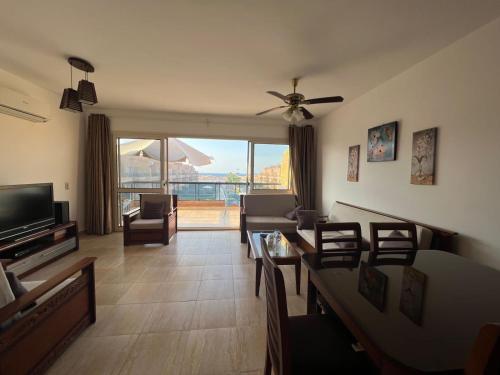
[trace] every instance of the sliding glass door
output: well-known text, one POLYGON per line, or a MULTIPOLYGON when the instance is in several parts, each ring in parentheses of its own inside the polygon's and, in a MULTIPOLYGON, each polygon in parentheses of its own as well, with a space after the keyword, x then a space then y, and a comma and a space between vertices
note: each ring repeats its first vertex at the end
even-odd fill
POLYGON ((168 193, 178 195, 178 228, 183 229, 239 229, 239 206, 240 194, 252 192, 258 193, 290 191, 289 147, 285 144, 254 142, 244 140, 168 137, 149 138, 116 137, 116 203, 115 228, 120 231, 122 224, 122 214, 139 206, 139 193, 168 193))

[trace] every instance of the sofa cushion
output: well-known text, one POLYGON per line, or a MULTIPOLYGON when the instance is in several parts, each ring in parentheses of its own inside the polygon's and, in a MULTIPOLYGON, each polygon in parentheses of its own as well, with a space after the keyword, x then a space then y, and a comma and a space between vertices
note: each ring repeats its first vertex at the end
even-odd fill
POLYGON ((281 216, 283 217, 289 212, 295 208, 295 196, 291 194, 250 194, 244 196, 243 200, 246 216, 281 216))
POLYGON ((166 194, 140 194, 140 209, 142 213, 144 210, 144 206, 145 202, 151 202, 155 203, 162 202, 164 203, 164 212, 168 212, 167 213, 171 211, 173 206, 172 201, 172 195, 166 194))
POLYGON ((297 228, 300 229, 314 229, 314 227, 318 220, 318 214, 316 210, 298 210, 297 213, 297 228))
POLYGON ((130 229, 162 229, 163 227, 163 219, 146 219, 138 218, 140 219, 133 220, 130 224, 130 229))
POLYGON ((296 229, 297 222, 293 220, 290 220, 285 217, 281 216, 247 216, 246 219, 247 230, 272 230, 276 229, 281 231, 283 233, 294 233, 296 229))
MULTIPOLYGON (((384 248, 403 249, 410 249, 412 248, 412 244, 408 241, 403 240, 401 241, 383 241, 380 246, 380 248, 384 248)), ((390 238, 400 238, 402 239, 407 238, 404 234, 397 230, 393 230, 388 236, 390 238)))

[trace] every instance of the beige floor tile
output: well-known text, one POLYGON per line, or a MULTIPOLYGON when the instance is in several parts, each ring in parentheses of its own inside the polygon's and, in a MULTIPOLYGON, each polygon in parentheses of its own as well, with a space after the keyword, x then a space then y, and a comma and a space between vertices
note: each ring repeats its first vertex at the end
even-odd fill
POLYGON ((204 280, 227 279, 232 279, 233 277, 232 266, 230 265, 212 265, 208 266, 205 266, 203 272, 202 279, 204 280))
MULTIPOLYGON (((255 295, 255 279, 234 279, 234 288, 235 298, 257 298, 255 295)), ((265 283, 261 282, 260 289, 259 298, 265 298, 265 283)))
POLYGON ((180 373, 185 349, 188 337, 188 332, 171 332, 165 333, 142 334, 136 341, 125 364, 121 370, 120 374, 127 375, 137 374, 144 375, 142 374, 153 375, 176 374, 180 373))
POLYGON ((163 282, 169 281, 171 277, 174 272, 175 268, 171 266, 164 267, 147 267, 142 275, 138 278, 137 282, 140 283, 163 282))
POLYGON ((137 338, 137 335, 124 335, 120 336, 100 337, 81 337, 69 347, 67 351, 56 362, 49 370, 47 374, 54 375, 63 375, 114 374, 118 374, 128 356, 134 342, 137 338))
POLYGON ((120 265, 120 266, 110 269, 107 275, 102 279, 101 283, 132 283, 137 281, 142 275, 145 271, 146 267, 142 266, 128 266, 120 265))
POLYGON ((192 254, 185 254, 187 255, 182 255, 178 263, 179 266, 204 266, 206 263, 206 255, 192 254))
POLYGON ((143 331, 151 333, 156 332, 164 332, 186 330, 190 328, 195 311, 196 301, 189 301, 187 302, 180 302, 158 303, 154 305, 152 313, 143 331))
POLYGON ((231 254, 208 254, 206 257, 206 265, 231 265, 232 263, 232 258, 231 254))
POLYGON ((95 328, 91 334, 93 336, 105 336, 126 335, 139 334, 144 328, 150 317, 153 310, 154 304, 130 304, 126 305, 115 305, 104 315, 102 319, 97 320, 95 324, 95 328))
POLYGON ((238 327, 237 330, 240 351, 239 355, 240 359, 240 371, 249 371, 263 369, 265 363, 266 343, 266 326, 247 326, 245 327, 238 327))
POLYGON ((190 329, 206 329, 213 328, 234 327, 236 323, 235 306, 233 298, 228 300, 211 300, 197 301, 195 311, 190 329))
POLYGON ((185 350, 181 374, 219 375, 224 374, 233 374, 238 372, 240 365, 239 352, 239 343, 236 328, 219 328, 217 329, 189 331, 189 333, 185 350))
POLYGON ((251 263, 253 264, 233 264, 233 275, 235 279, 254 279, 255 281, 255 274, 256 270, 255 267, 255 263, 251 263))
POLYGON ((174 269, 169 281, 195 281, 202 280, 202 276, 204 268, 203 266, 178 266, 174 269))
POLYGON ((149 264, 149 267, 165 267, 177 265, 180 261, 182 257, 181 255, 171 254, 160 254, 159 256, 155 257, 155 261, 149 264))
POLYGON ((148 303, 158 302, 161 300, 160 295, 160 291, 161 283, 134 283, 122 297, 118 300, 117 304, 125 304, 148 303))
POLYGON ((113 305, 117 303, 121 297, 122 298, 132 285, 131 283, 116 283, 114 284, 101 284, 96 287, 96 301, 97 305, 113 305))
POLYGON ((234 298, 234 288, 233 283, 229 280, 202 280, 198 296, 198 300, 206 300, 229 299, 234 298))
POLYGON ((252 298, 236 299, 235 298, 236 317, 236 322, 238 326, 246 326, 255 325, 266 326, 266 301, 263 299, 259 299, 254 297, 250 297, 252 298))
POLYGON ((179 282, 172 282, 162 283, 159 290, 159 298, 160 302, 172 302, 193 301, 197 299, 200 287, 200 281, 181 281, 179 282))
POLYGON ((287 302, 288 312, 289 316, 298 315, 305 315, 307 311, 307 301, 306 294, 303 294, 299 296, 291 296, 287 296, 287 302))

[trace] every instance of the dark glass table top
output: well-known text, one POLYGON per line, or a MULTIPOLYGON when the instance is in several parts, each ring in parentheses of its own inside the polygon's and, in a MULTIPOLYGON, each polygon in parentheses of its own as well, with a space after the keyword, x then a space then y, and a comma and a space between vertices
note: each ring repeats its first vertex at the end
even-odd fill
POLYGON ((304 254, 303 260, 308 269, 318 277, 322 285, 333 298, 377 347, 390 358, 406 366, 425 372, 450 370, 463 368, 467 357, 482 326, 489 322, 500 322, 500 272, 462 257, 441 251, 419 250, 412 265, 379 265, 375 266, 367 264, 369 253, 362 253, 360 264, 352 268, 330 267, 315 254, 304 254), (418 317, 411 319, 401 311, 401 304, 405 305, 403 310, 415 312, 418 317), (366 266, 368 266, 370 291, 368 299, 366 296, 366 266), (365 295, 359 292, 359 285, 360 274, 364 275, 362 285, 365 295), (408 278, 408 272, 412 275, 421 275, 416 278, 408 278), (421 298, 411 298, 420 293, 421 298), (404 273, 405 275, 404 291, 403 284, 404 273))
MULTIPOLYGON (((286 238, 282 233, 279 240, 280 241, 276 241, 275 245, 271 247, 268 246, 268 250, 272 258, 298 258, 298 263, 300 260, 300 255, 295 248, 286 238)), ((248 237, 253 253, 255 259, 263 257, 262 253, 261 238, 265 238, 265 237, 270 234, 274 231, 254 231, 248 230, 248 237)))

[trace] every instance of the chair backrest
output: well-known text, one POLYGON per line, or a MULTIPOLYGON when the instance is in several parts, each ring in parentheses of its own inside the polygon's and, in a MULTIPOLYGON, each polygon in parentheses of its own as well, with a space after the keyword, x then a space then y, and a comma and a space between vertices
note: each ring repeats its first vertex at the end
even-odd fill
POLYGON ((487 375, 500 374, 500 324, 496 323, 490 323, 482 327, 467 360, 465 368, 465 375, 476 375, 480 374, 487 375))
POLYGON ((371 251, 376 255, 380 253, 393 254, 406 254, 410 252, 414 252, 418 250, 417 236, 415 224, 402 222, 385 223, 370 223, 371 238, 370 247, 371 251), (388 235, 381 235, 381 232, 392 232, 388 235), (402 232, 407 232, 407 236, 402 232), (394 232, 397 235, 393 235, 394 232))
POLYGON ((164 203, 164 212, 168 213, 169 212, 171 211, 172 207, 172 195, 166 194, 140 194, 140 207, 141 213, 143 212, 144 208, 144 203, 147 202, 159 203, 160 202, 164 203))
POLYGON ((330 259, 334 257, 342 257, 344 261, 349 260, 350 262, 359 261, 363 249, 362 240, 362 236, 360 224, 355 222, 344 222, 342 223, 317 223, 315 226, 315 246, 317 252, 323 259, 327 257, 330 259))
POLYGON ((267 315, 267 345, 274 373, 278 375, 286 375, 291 373, 291 357, 289 335, 289 327, 286 294, 283 274, 271 257, 267 249, 266 241, 262 237, 261 241, 266 289, 267 315))

